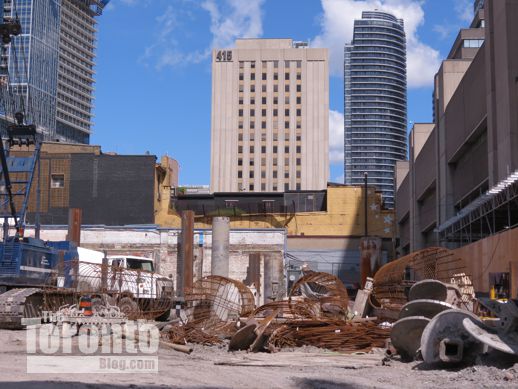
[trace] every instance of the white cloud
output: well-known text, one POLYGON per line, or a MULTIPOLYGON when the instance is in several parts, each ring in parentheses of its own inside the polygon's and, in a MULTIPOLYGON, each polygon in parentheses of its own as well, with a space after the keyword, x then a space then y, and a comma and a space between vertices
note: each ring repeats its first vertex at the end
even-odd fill
POLYGON ((221 6, 221 1, 211 0, 205 0, 200 6, 209 13, 211 18, 211 25, 210 29, 213 36, 212 47, 224 48, 232 46, 236 38, 252 38, 259 37, 263 34, 262 23, 262 6, 265 0, 249 0, 245 1, 239 0, 226 0, 226 6, 221 6))
POLYGON ((330 70, 333 75, 343 75, 343 55, 344 45, 352 41, 354 20, 360 18, 362 11, 378 9, 392 13, 397 17, 404 19, 407 39, 407 74, 409 87, 414 88, 432 85, 434 76, 440 65, 440 55, 438 51, 420 41, 417 30, 424 22, 424 12, 422 6, 423 0, 363 0, 359 1, 349 0, 321 0, 324 12, 321 18, 322 33, 314 38, 311 45, 315 47, 326 47, 330 49, 330 70))
POLYGON ((440 24, 433 26, 433 31, 439 34, 440 38, 443 40, 449 37, 453 30, 453 27, 449 24, 444 24, 438 25, 440 24))
POLYGON ((341 112, 330 110, 329 113, 329 158, 331 164, 339 164, 343 166, 344 162, 344 116, 341 112))
MULTIPOLYGON (((196 64, 204 61, 210 58, 211 49, 217 47, 224 48, 233 45, 236 38, 252 38, 261 36, 263 32, 262 25, 262 6, 265 0, 249 0, 245 3, 240 0, 228 0, 222 1, 208 0, 198 3, 184 0, 185 4, 198 7, 209 13, 211 22, 210 27, 212 38, 210 45, 200 50, 186 51, 181 49, 178 36, 182 33, 182 25, 186 19, 194 19, 193 13, 185 7, 175 7, 169 6, 163 14, 156 19, 158 28, 155 44, 148 46, 140 60, 145 63, 154 62, 155 68, 160 69, 169 66, 196 64)), ((122 0, 131 6, 135 0, 122 0)))
POLYGON ((464 22, 470 22, 473 20, 474 16, 474 10, 473 6, 474 0, 455 0, 455 12, 456 12, 459 19, 464 22))

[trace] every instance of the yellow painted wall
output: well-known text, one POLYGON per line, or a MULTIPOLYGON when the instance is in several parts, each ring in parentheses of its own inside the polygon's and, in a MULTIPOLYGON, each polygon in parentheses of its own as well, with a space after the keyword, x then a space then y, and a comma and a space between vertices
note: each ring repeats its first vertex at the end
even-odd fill
MULTIPOLYGON (((289 235, 324 236, 364 236, 364 212, 363 187, 347 186, 349 187, 327 187, 327 212, 305 212, 292 215, 279 214, 255 215, 246 215, 231 217, 231 228, 287 228, 289 235)), ((394 212, 390 210, 381 210, 381 195, 375 192, 373 188, 368 189, 368 234, 379 236, 383 238, 392 238, 394 234, 394 212)), ((172 210, 163 202, 167 201, 166 190, 162 188, 161 201, 157 201, 156 216, 155 223, 165 227, 181 227, 180 217, 172 210)), ((211 228, 211 217, 197 216, 195 220, 195 228, 211 228)))

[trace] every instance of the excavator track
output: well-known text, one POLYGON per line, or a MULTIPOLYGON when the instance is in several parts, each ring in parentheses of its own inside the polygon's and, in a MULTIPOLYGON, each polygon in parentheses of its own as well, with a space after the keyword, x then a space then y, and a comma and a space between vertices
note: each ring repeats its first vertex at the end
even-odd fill
POLYGON ((40 317, 43 304, 43 291, 38 288, 14 288, 0 295, 0 329, 22 329, 25 327, 22 319, 40 317))

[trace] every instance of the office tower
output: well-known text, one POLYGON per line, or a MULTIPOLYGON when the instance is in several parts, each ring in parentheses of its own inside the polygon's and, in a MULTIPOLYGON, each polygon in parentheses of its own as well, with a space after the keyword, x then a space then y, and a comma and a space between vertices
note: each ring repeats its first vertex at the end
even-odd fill
POLYGON ((13 37, 12 42, 4 46, 0 68, 4 84, 7 83, 9 89, 3 87, 2 117, 11 118, 15 111, 25 110, 28 123, 34 123, 45 136, 45 140, 55 140, 79 143, 89 143, 92 121, 96 19, 110 0, 50 0, 46 1, 24 0, 0 0, 0 7, 4 21, 19 19, 23 32, 18 36, 13 37))
POLYGON ((234 48, 214 50, 212 62, 211 173, 211 192, 249 191, 254 192, 275 192, 293 190, 318 190, 326 188, 329 173, 328 138, 329 89, 328 70, 328 49, 308 48, 306 43, 294 42, 290 39, 238 39, 234 48))
POLYGON ((396 161, 406 159, 407 145, 406 55, 406 44, 403 20, 384 12, 362 12, 362 18, 354 21, 354 32, 353 41, 345 47, 344 75, 345 81, 345 183, 349 185, 361 185, 364 181, 364 172, 368 173, 368 182, 382 192, 385 204, 389 208, 394 207, 394 182, 396 161))

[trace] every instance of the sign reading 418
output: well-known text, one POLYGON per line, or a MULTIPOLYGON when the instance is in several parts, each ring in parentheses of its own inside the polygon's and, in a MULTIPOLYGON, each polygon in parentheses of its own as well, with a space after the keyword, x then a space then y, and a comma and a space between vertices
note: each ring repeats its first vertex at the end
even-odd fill
POLYGON ((232 60, 232 51, 230 50, 221 50, 217 52, 216 57, 216 61, 219 62, 231 62, 232 60))

